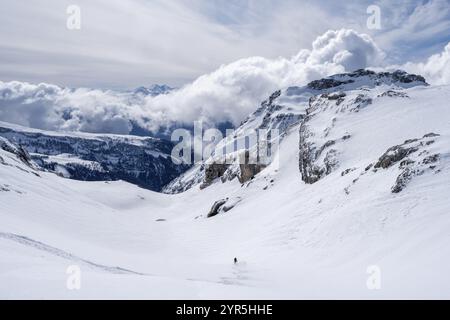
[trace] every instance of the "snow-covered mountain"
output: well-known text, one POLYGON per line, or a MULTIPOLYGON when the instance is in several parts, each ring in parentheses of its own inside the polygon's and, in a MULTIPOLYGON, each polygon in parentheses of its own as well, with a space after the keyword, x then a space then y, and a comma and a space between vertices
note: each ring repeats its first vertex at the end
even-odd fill
POLYGON ((56 173, 67 178, 86 181, 104 181, 123 180, 151 190, 158 191, 171 180, 187 169, 187 166, 175 164, 170 156, 173 144, 169 141, 146 137, 111 135, 113 134, 61 133, 32 129, 6 123, 0 121, 0 135, 24 149, 30 154, 31 158, 41 169, 56 173))
MULTIPOLYGON (((216 149, 221 149, 230 144, 234 144, 240 139, 252 131, 260 129, 272 130, 277 129, 282 140, 292 127, 303 123, 301 131, 304 131, 311 118, 310 114, 314 108, 319 109, 320 116, 330 118, 330 127, 326 128, 325 139, 337 118, 324 111, 330 108, 336 113, 343 112, 349 109, 356 112, 361 108, 372 103, 379 95, 392 97, 407 96, 403 93, 404 89, 416 86, 427 86, 426 80, 422 76, 408 74, 402 71, 376 73, 370 70, 358 70, 352 73, 340 74, 314 81, 303 87, 290 87, 275 92, 266 100, 262 102, 260 107, 252 114, 246 118, 236 130, 232 136, 227 137, 217 145, 216 149), (318 107, 325 104, 327 107, 318 107)), ((170 193, 176 193, 184 191, 196 185, 204 187, 215 181, 227 181, 239 176, 242 167, 236 164, 224 163, 223 157, 218 159, 214 155, 203 163, 197 165, 164 187, 163 192, 170 193)), ((334 141, 326 140, 322 144, 334 144, 334 141)), ((305 133, 300 138, 304 139, 305 133)))
POLYGON ((248 130, 259 128, 278 128, 281 137, 279 147, 271 163, 255 168, 234 161, 223 164, 217 153, 203 164, 198 164, 170 184, 164 191, 177 194, 165 194, 139 188, 123 181, 89 182, 64 179, 50 172, 43 172, 25 149, 3 134, 0 146, 0 298, 326 298, 450 298, 450 279, 446 275, 450 265, 450 201, 448 195, 450 176, 450 86, 428 86, 422 77, 399 72, 385 73, 359 70, 312 82, 306 86, 285 88, 274 93, 227 138, 219 143, 218 148, 233 143, 248 130), (81 290, 67 290, 67 267, 75 265, 81 269, 81 290), (377 269, 378 291, 368 285, 377 269))
POLYGON ((164 84, 163 85, 155 84, 153 85, 149 87, 141 86, 137 88, 133 91, 135 95, 136 94, 139 94, 145 96, 153 96, 151 97, 157 96, 163 94, 167 94, 176 89, 164 84))

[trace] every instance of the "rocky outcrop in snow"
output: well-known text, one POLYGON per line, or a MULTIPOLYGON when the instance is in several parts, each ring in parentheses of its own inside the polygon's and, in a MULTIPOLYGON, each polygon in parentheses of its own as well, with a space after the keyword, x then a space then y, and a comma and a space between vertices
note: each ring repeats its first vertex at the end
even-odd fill
POLYGON ((224 174, 227 170, 229 166, 228 164, 222 163, 213 162, 213 163, 205 165, 203 182, 200 186, 200 189, 203 189, 207 187, 213 183, 216 179, 222 178, 224 174))
POLYGON ((229 211, 235 207, 242 199, 240 197, 236 197, 231 199, 230 198, 222 199, 216 201, 211 208, 208 214, 207 213, 207 218, 210 218, 215 216, 221 213, 225 213, 229 211))
MULTIPOLYGON (((31 157, 27 151, 21 146, 20 145, 16 145, 12 143, 6 139, 2 137, 0 137, 0 149, 15 155, 19 160, 28 166, 31 167, 35 168, 35 164, 32 161, 31 157)), ((0 161, 4 162, 1 157, 0 161)))
MULTIPOLYGON (((219 158, 215 155, 201 163, 196 165, 185 173, 175 179, 162 189, 164 193, 180 193, 198 185, 203 189, 218 181, 224 182, 236 179, 243 183, 251 179, 265 168, 266 164, 262 162, 252 163, 244 158, 251 156, 247 152, 254 153, 257 147, 254 145, 234 151, 234 154, 229 154, 219 158)), ((298 124, 300 120, 304 117, 305 109, 301 104, 298 104, 298 97, 292 98, 289 93, 289 90, 279 90, 270 95, 268 99, 262 102, 259 108, 245 119, 235 130, 232 135, 225 138, 218 144, 217 148, 236 143, 237 140, 255 132, 257 130, 278 131, 279 137, 270 137, 270 139, 283 138, 292 127, 298 124)))
POLYGON ((395 164, 399 163, 399 167, 400 173, 391 189, 392 193, 398 193, 402 191, 413 178, 414 176, 423 174, 428 170, 432 170, 436 169, 436 164, 439 160, 440 156, 439 154, 430 154, 426 147, 435 143, 435 139, 440 136, 434 133, 430 133, 419 139, 414 139, 406 140, 403 144, 394 146, 390 148, 382 155, 374 166, 375 170, 378 168, 387 169, 395 164))
MULTIPOLYGON (((330 173, 339 166, 339 154, 345 147, 346 142, 352 137, 349 131, 336 138, 335 127, 340 118, 352 113, 356 113, 371 105, 374 100, 387 97, 394 98, 408 98, 407 94, 400 90, 419 85, 427 85, 423 77, 416 75, 408 74, 403 71, 396 71, 392 73, 384 72, 378 73, 368 70, 358 70, 354 72, 335 75, 328 78, 311 82, 305 87, 292 90, 295 94, 307 93, 311 94, 305 116, 301 123, 299 131, 299 168, 304 182, 310 184, 314 183, 330 173), (383 93, 379 93, 381 89, 383 93)), ((401 153, 405 150, 399 149, 397 152, 401 153)))
MULTIPOLYGON (((391 146, 375 161, 366 166, 366 168, 360 172, 358 176, 352 180, 351 184, 344 189, 346 195, 350 194, 350 189, 365 179, 371 179, 384 174, 394 172, 396 176, 395 180, 389 190, 394 194, 402 192, 415 177, 422 176, 426 174, 437 174, 441 172, 442 168, 440 164, 441 154, 436 152, 433 147, 436 143, 441 142, 445 145, 446 141, 440 141, 440 135, 435 133, 429 133, 420 138, 415 138, 409 139, 398 145, 391 146)), ((358 168, 350 168, 343 171, 340 175, 344 176, 351 173, 358 168)))
POLYGON ((339 87, 346 87, 346 89, 354 89, 359 88, 363 85, 370 86, 370 87, 382 85, 382 84, 399 86, 405 88, 420 85, 425 85, 427 84, 425 80, 421 75, 409 74, 401 70, 397 70, 393 72, 377 72, 370 70, 360 69, 353 72, 334 75, 330 77, 310 82, 307 86, 309 88, 318 91, 333 89, 339 87))

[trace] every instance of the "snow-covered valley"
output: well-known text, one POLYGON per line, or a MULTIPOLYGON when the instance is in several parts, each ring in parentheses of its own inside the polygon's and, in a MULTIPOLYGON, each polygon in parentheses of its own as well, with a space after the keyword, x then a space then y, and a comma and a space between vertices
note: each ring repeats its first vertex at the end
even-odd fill
MULTIPOLYGON (((206 179, 203 167, 195 166, 172 185, 179 186, 186 182, 190 186, 183 193, 167 194, 143 189, 123 181, 81 181, 66 179, 24 161, 13 147, 0 147, 0 298, 53 298, 74 299, 85 298, 192 299, 247 298, 262 299, 365 298, 369 299, 398 298, 450 298, 450 279, 447 274, 450 262, 450 86, 426 86, 417 78, 399 80, 392 76, 352 74, 333 78, 304 87, 285 88, 242 124, 241 128, 266 126, 280 128, 284 134, 274 161, 251 179, 242 183, 238 179, 222 182, 219 177, 200 190, 200 183, 206 179), (66 268, 78 265, 81 271, 81 290, 68 290, 66 268), (230 209, 209 218, 207 216, 215 202, 222 199, 232 204, 230 209), (373 291, 367 283, 371 266, 379 268, 380 288, 373 291)), ((8 140, 0 137, 0 145, 10 145, 8 140)))

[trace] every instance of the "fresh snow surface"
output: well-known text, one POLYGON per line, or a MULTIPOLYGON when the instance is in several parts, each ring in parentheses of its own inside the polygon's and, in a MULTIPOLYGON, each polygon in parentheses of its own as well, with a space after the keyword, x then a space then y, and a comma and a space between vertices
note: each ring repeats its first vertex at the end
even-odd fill
POLYGON ((450 87, 417 87, 403 90, 410 98, 380 97, 358 112, 341 117, 336 123, 335 135, 350 134, 352 138, 340 147, 339 168, 312 185, 303 183, 299 170, 299 125, 291 127, 280 145, 279 159, 243 186, 236 180, 224 183, 216 183, 200 191, 198 185, 183 193, 171 195, 152 192, 124 182, 84 182, 65 179, 53 174, 35 171, 4 150, 0 151, 0 299, 23 298, 27 299, 46 298, 78 299, 83 298, 193 299, 262 298, 275 299, 352 298, 375 299, 408 298, 450 298, 450 188, 450 87), (435 169, 413 178, 401 193, 393 194, 390 189, 399 173, 398 165, 359 176, 368 164, 373 163, 391 146, 402 144, 406 139, 419 138, 430 132, 441 134, 426 150, 441 155, 435 169), (81 268, 81 290, 68 290, 66 269, 73 264, 81 268), (214 202, 228 197, 236 204, 234 208, 211 218, 205 218, 214 202), (381 269, 380 290, 369 290, 366 283, 369 277, 367 268, 374 265, 381 269), (348 168, 356 168, 342 177, 341 172, 348 168), (239 264, 232 263, 235 256, 239 264))

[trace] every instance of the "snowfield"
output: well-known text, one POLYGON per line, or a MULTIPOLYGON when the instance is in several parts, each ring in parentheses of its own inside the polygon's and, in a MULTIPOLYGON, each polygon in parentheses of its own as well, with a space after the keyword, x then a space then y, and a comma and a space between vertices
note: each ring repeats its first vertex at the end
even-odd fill
MULTIPOLYGON (((373 101, 354 112, 337 110, 357 97, 360 88, 350 88, 342 105, 335 105, 334 100, 326 102, 308 124, 315 144, 335 140, 336 162, 331 171, 312 184, 304 183, 299 167, 300 122, 288 127, 275 161, 251 180, 242 184, 237 181, 217 182, 202 190, 196 185, 180 194, 156 193, 122 181, 108 182, 88 182, 65 179, 54 174, 31 168, 10 152, 0 149, 0 298, 7 299, 96 299, 309 299, 322 298, 339 299, 450 298, 450 105, 450 86, 395 88, 408 96, 385 96, 391 84, 365 90, 373 101), (388 166, 376 168, 376 163, 389 148, 403 144, 408 139, 417 139, 418 149, 407 156, 418 165, 399 193, 391 192, 402 169, 399 161, 388 166), (67 267, 78 265, 81 271, 81 289, 69 290, 66 285, 68 278, 67 267), (215 201, 227 198, 235 205, 232 209, 210 218, 207 215, 215 201), (380 288, 372 291, 367 284, 371 265, 380 270, 380 288), (438 154, 432 163, 423 160, 438 154), (233 264, 234 256, 240 262, 233 264)), ((308 99, 298 99, 298 110, 306 111, 308 99)), ((293 108, 294 100, 291 96, 288 107, 293 108)))

